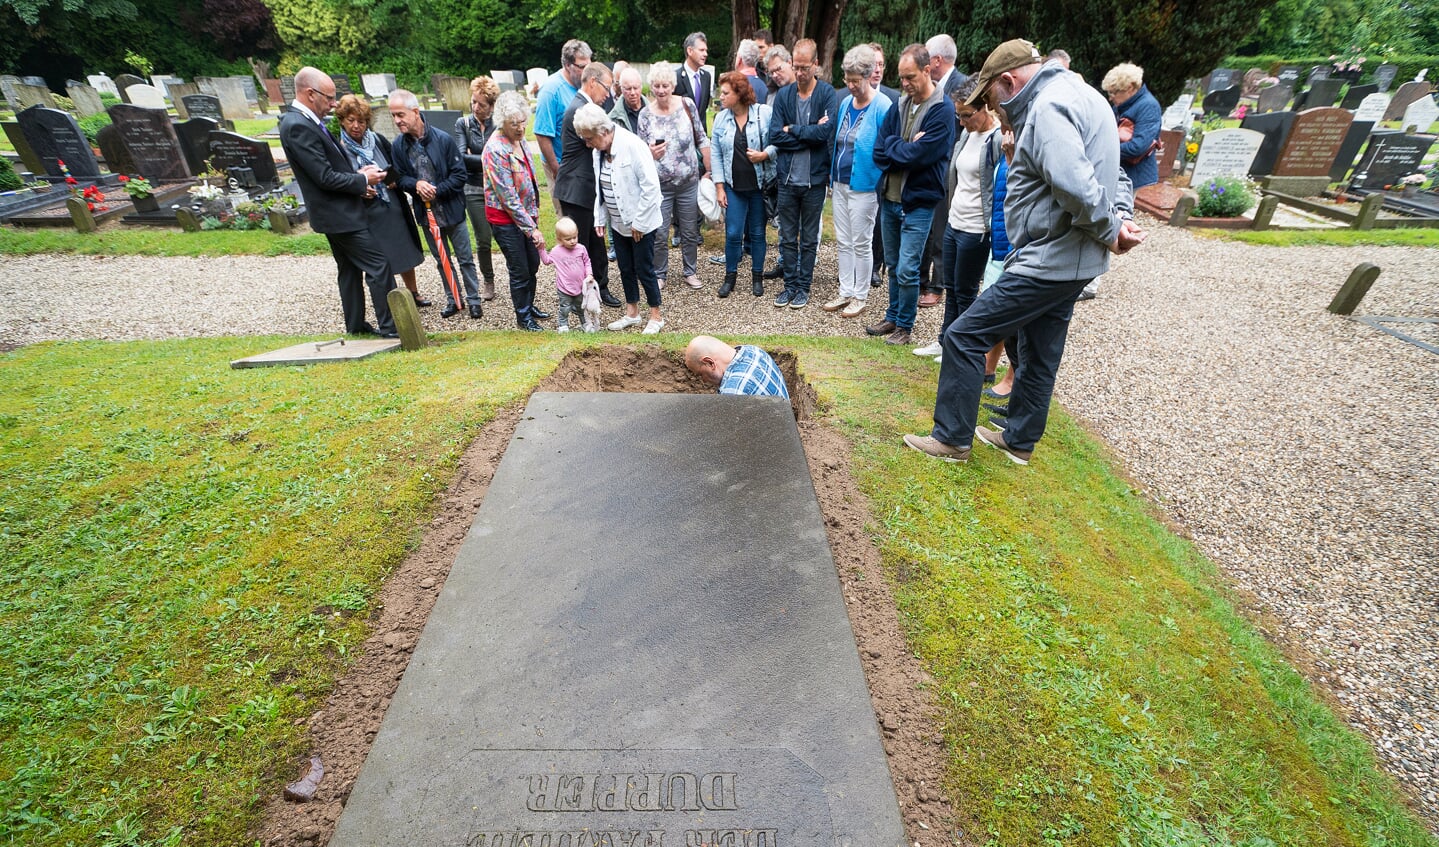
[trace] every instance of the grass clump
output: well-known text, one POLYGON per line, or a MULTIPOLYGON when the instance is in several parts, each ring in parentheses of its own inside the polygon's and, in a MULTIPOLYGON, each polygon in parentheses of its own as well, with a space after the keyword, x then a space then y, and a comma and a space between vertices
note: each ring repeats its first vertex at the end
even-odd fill
POLYGON ((186 233, 154 228, 116 229, 95 233, 80 233, 70 229, 0 227, 0 254, 23 255, 48 254, 169 256, 174 257, 217 257, 237 255, 273 256, 313 256, 330 254, 328 243, 323 235, 311 233, 292 236, 278 236, 267 231, 210 231, 186 233))
POLYGON ((1226 238, 1251 244, 1281 247, 1308 246, 1394 246, 1439 247, 1439 228, 1399 228, 1358 230, 1344 229, 1269 230, 1264 231, 1242 230, 1195 230, 1201 237, 1226 238))

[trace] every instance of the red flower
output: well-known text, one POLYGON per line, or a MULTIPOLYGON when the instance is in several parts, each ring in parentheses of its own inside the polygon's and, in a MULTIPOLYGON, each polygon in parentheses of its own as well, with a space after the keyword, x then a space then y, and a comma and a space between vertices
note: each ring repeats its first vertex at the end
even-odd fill
POLYGON ((122 174, 118 176, 118 181, 122 184, 129 182, 129 177, 122 174))
POLYGON ((78 184, 78 180, 72 176, 67 176, 65 180, 67 184, 72 185, 78 184))
POLYGON ((95 204, 92 202, 88 203, 87 202, 88 210, 93 211, 95 210, 95 204))

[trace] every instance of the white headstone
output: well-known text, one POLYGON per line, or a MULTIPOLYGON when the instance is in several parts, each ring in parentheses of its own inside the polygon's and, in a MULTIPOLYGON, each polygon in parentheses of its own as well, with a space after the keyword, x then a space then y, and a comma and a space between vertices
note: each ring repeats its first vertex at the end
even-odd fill
POLYGON ((527 70, 526 73, 527 84, 531 87, 537 88, 545 83, 549 76, 549 72, 543 68, 535 67, 527 70))
POLYGON ((1366 96, 1361 102, 1354 114, 1354 123, 1368 122, 1377 123, 1381 121, 1390 101, 1390 95, 1380 92, 1366 96))
POLYGON ((164 109, 168 107, 164 96, 160 89, 152 85, 142 83, 130 86, 127 90, 131 104, 142 107, 164 109))
POLYGON ((1210 131, 1204 135, 1197 157, 1191 181, 1192 187, 1211 177, 1223 175, 1242 176, 1248 174, 1257 153, 1265 137, 1263 133, 1248 129, 1232 128, 1210 131))
POLYGON ((371 73, 362 75, 362 86, 366 94, 372 98, 387 97, 389 93, 397 88, 396 81, 393 74, 371 73))
POLYGON ((168 86, 171 84, 183 83, 182 79, 178 77, 170 75, 151 75, 151 84, 161 91, 162 95, 168 98, 170 97, 168 86))
POLYGON ((1192 109, 1194 98, 1193 94, 1183 94, 1169 107, 1165 111, 1162 117, 1161 125, 1163 129, 1176 129, 1187 132, 1192 121, 1192 109))
POLYGON ((106 75, 101 74, 99 75, 90 75, 86 78, 89 84, 100 92, 109 94, 119 98, 119 91, 114 81, 106 75))
POLYGON ((1412 103, 1406 108, 1401 123, 1401 128, 1407 130, 1410 126, 1417 127, 1418 132, 1427 133, 1429 128, 1439 117, 1439 105, 1437 105, 1433 94, 1422 97, 1412 103))

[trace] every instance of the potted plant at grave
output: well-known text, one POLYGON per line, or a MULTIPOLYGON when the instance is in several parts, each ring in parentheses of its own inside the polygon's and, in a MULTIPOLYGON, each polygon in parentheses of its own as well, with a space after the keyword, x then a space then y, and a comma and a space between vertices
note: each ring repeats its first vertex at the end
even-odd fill
POLYGON ((1227 218, 1240 217, 1256 204, 1254 185, 1244 177, 1224 175, 1210 178, 1197 187, 1198 199, 1193 213, 1199 217, 1227 218))
POLYGON ((1424 182, 1426 178, 1422 172, 1414 172, 1403 177, 1388 187, 1394 192, 1406 197, 1413 196, 1418 192, 1419 188, 1424 182))
POLYGON ((119 179, 124 189, 129 196, 137 212, 157 212, 159 208, 158 201, 153 192, 153 187, 149 181, 142 177, 131 177, 120 174, 119 179))
POLYGON ((203 181, 187 190, 192 199, 190 205, 197 215, 217 217, 226 210, 223 189, 203 181))

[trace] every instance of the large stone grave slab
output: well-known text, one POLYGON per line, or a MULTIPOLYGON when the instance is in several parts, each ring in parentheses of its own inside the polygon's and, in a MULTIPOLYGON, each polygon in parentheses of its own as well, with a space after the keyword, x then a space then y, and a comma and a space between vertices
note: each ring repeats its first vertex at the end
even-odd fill
POLYGON ((168 95, 176 111, 177 117, 181 120, 187 120, 192 117, 184 103, 184 97, 202 93, 197 83, 172 83, 167 86, 168 95))
POLYGON ((63 160, 71 175, 79 179, 97 179, 100 175, 99 167, 90 144, 73 116, 64 111, 35 106, 18 113, 17 121, 30 146, 42 164, 44 173, 53 178, 62 177, 58 161, 63 160))
POLYGON ((166 110, 121 104, 108 109, 113 123, 119 129, 121 138, 134 163, 136 172, 152 181, 171 181, 188 179, 192 176, 172 123, 166 110))
POLYGON ((1277 84, 1260 89, 1257 99, 1256 111, 1260 113, 1270 113, 1284 110, 1293 96, 1292 90, 1288 85, 1277 84))
POLYGON ((18 76, 8 74, 0 75, 0 94, 2 94, 8 108, 13 112, 21 111, 18 95, 15 88, 18 84, 23 84, 18 76))
POLYGON ((33 174, 41 175, 46 173, 45 164, 30 145, 28 139, 17 121, 0 122, 0 127, 16 152, 25 168, 33 174))
POLYGON ((1421 135, 1408 135, 1397 132, 1383 132, 1373 134, 1368 148, 1356 168, 1350 184, 1351 189, 1363 192, 1380 191, 1396 183, 1404 177, 1419 170, 1423 158, 1435 140, 1433 136, 1421 135))
POLYGON ((259 90, 256 78, 252 75, 234 75, 226 78, 234 81, 234 82, 244 94, 248 106, 257 107, 259 100, 259 90))
POLYGON ((1391 100, 1384 116, 1384 121, 1397 121, 1402 119, 1404 112, 1410 104, 1424 96, 1428 95, 1432 90, 1431 84, 1427 81, 1411 82, 1405 83, 1398 88, 1391 100))
POLYGON ((283 104, 284 100, 278 79, 266 79, 264 82, 266 95, 266 99, 269 101, 270 105, 279 105, 283 104))
POLYGON ((446 110, 457 110, 463 112, 468 110, 470 99, 469 80, 460 77, 450 76, 439 76, 437 79, 438 87, 435 92, 441 97, 446 110))
POLYGON ((1340 91, 1346 83, 1343 79, 1331 78, 1316 80, 1309 87, 1304 104, 1308 108, 1316 108, 1333 106, 1338 97, 1340 91))
POLYGON ((296 99, 296 89, 294 76, 288 75, 280 76, 280 83, 282 98, 287 105, 296 99))
POLYGON ((1212 91, 1205 95, 1202 105, 1202 109, 1205 114, 1216 114, 1227 117, 1238 105, 1242 92, 1240 86, 1235 85, 1212 91))
POLYGON ((348 75, 344 74, 333 74, 331 78, 335 86, 335 93, 337 98, 353 93, 350 81, 348 75))
POLYGON ((98 91, 102 93, 106 93, 119 98, 119 91, 114 80, 107 75, 103 74, 97 75, 87 75, 87 82, 98 91))
POLYGON ((1187 132, 1193 119, 1192 110, 1194 98, 1192 94, 1185 93, 1178 97, 1175 102, 1164 110, 1161 120, 1161 128, 1166 129, 1175 129, 1187 132))
POLYGON ((400 341, 396 339, 336 339, 326 342, 308 342, 236 360, 230 362, 231 368, 238 369, 277 366, 306 365, 361 360, 380 353, 393 351, 400 348, 400 341))
POLYGON ((18 110, 22 110, 37 106, 53 109, 58 108, 53 95, 48 87, 43 85, 37 86, 22 82, 14 85, 14 89, 18 102, 18 110))
POLYGON ((1248 172, 1251 176, 1264 176, 1271 173, 1296 116, 1294 112, 1278 112, 1267 114, 1248 114, 1241 123, 1241 127, 1263 133, 1264 138, 1248 172))
POLYGON ((1361 85, 1352 85, 1347 89, 1339 107, 1350 110, 1357 110, 1365 98, 1380 92, 1377 84, 1370 83, 1361 85))
POLYGON ((1266 183, 1266 187, 1285 193, 1300 196, 1309 196, 1323 190, 1328 183, 1330 171, 1334 168, 1337 155, 1353 119, 1352 112, 1342 109, 1331 107, 1307 109, 1296 116, 1275 163, 1272 175, 1266 183))
POLYGON ((139 175, 138 170, 133 159, 125 145, 119 128, 112 123, 98 129, 96 136, 96 145, 100 150, 106 167, 112 174, 139 175))
POLYGON ((242 168, 251 170, 256 183, 267 190, 272 190, 280 185, 272 148, 266 142, 230 132, 217 130, 209 133, 208 144, 211 165, 217 170, 228 174, 232 168, 242 168))
POLYGON ((1348 174, 1374 127, 1375 123, 1371 121, 1360 121, 1356 119, 1349 127, 1340 146, 1329 174, 1329 182, 1342 182, 1348 174))
POLYGON ((183 83, 183 79, 177 76, 162 74, 152 74, 150 79, 151 85, 159 89, 164 97, 171 98, 172 96, 169 92, 169 85, 183 83))
POLYGON ((366 95, 371 98, 386 98, 390 92, 398 88, 397 82, 393 74, 381 73, 362 74, 362 86, 366 95))
POLYGON ((1229 87, 1235 83, 1238 76, 1238 71, 1233 69, 1217 68, 1206 77, 1205 90, 1206 95, 1229 87))
POLYGON ((199 93, 185 95, 182 99, 186 112, 190 119, 199 118, 206 118, 223 124, 225 119, 220 99, 212 94, 199 93))
POLYGON ((1227 175, 1242 176, 1247 175, 1264 139, 1264 134, 1253 130, 1240 128, 1212 130, 1205 134, 1196 158, 1190 184, 1196 186, 1201 182, 1214 176, 1227 175))
POLYGON ((200 174, 207 169, 206 163, 210 156, 209 138, 211 133, 223 128, 221 123, 207 117, 193 117, 187 121, 175 122, 174 128, 188 167, 193 174, 200 174))
POLYGON ((373 131, 391 141, 395 140, 400 133, 387 107, 381 106, 373 107, 371 114, 372 118, 371 127, 373 131))
POLYGON ((1286 65, 1281 67, 1276 76, 1280 84, 1289 86, 1292 91, 1296 89, 1303 74, 1302 68, 1294 65, 1286 65))
POLYGON ((331 847, 433 844, 491 847, 746 845, 750 847, 900 847, 905 841, 892 785, 790 403, 776 398, 601 393, 533 395, 428 622, 338 823, 331 847))
POLYGON ((1396 76, 1398 70, 1398 66, 1391 63, 1384 63, 1375 68, 1374 75, 1374 83, 1377 87, 1377 91, 1382 92, 1387 92, 1396 76))
POLYGON ((130 86, 127 90, 130 104, 144 108, 165 110, 168 106, 163 92, 156 86, 142 83, 130 86))
POLYGON ((1420 133, 1427 133, 1430 127, 1439 117, 1439 107, 1436 103, 1433 95, 1426 95, 1417 99, 1406 108, 1400 123, 1401 128, 1407 130, 1413 128, 1420 133))
POLYGON ((448 134, 453 134, 456 123, 464 113, 456 110, 421 110, 421 115, 426 124, 448 134))
POLYGON ((1364 98, 1354 112, 1354 122, 1359 123, 1377 123, 1382 120, 1390 99, 1389 95, 1381 92, 1377 92, 1364 98))
POLYGON ((97 89, 87 84, 75 82, 67 86, 67 93, 80 117, 86 117, 104 112, 105 107, 97 89))
POLYGON ((1158 164, 1159 178, 1163 180, 1172 175, 1178 154, 1185 144, 1185 132, 1179 129, 1162 129, 1160 133, 1161 147, 1161 153, 1158 164))
POLYGON ((131 103, 130 98, 126 92, 129 87, 138 84, 145 84, 145 80, 141 77, 131 74, 121 74, 114 78, 115 84, 119 91, 119 95, 125 103, 131 103))
POLYGON ((202 92, 215 96, 220 101, 222 116, 225 120, 248 119, 253 116, 248 104, 247 93, 244 86, 236 78, 225 77, 221 78, 202 78, 198 80, 202 92))

